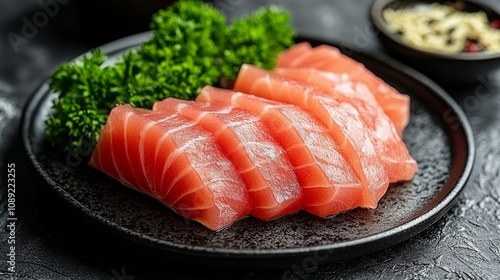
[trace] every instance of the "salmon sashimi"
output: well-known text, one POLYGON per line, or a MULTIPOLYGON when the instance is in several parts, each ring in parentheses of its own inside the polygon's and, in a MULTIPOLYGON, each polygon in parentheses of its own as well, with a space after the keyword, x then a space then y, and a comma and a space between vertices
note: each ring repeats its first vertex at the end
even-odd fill
POLYGON ((361 63, 341 53, 337 48, 327 45, 321 45, 313 48, 309 43, 303 42, 291 47, 280 54, 278 61, 278 67, 310 67, 339 74, 343 73, 347 73, 353 82, 357 82, 366 84, 384 111, 393 122, 396 129, 401 136, 409 121, 410 115, 410 99, 408 95, 400 93, 399 91, 389 85, 370 71, 361 63))
POLYGON ((277 65, 283 67, 293 67, 292 63, 295 64, 299 64, 300 60, 308 56, 308 54, 311 50, 313 48, 309 42, 301 42, 291 46, 287 49, 279 54, 279 55, 277 59, 277 65))
POLYGON ((324 217, 333 215, 353 209, 359 206, 359 199, 363 190, 359 180, 350 166, 338 150, 339 148, 333 141, 319 121, 305 111, 296 106, 230 90, 206 86, 198 96, 196 100, 201 102, 222 103, 236 106, 250 111, 260 116, 263 123, 267 125, 273 138, 283 146, 294 168, 295 173, 303 191, 303 209, 308 212, 317 216, 324 217))
POLYGON ((152 196, 182 216, 200 223, 212 230, 218 230, 233 223, 239 219, 249 215, 251 207, 248 191, 233 163, 226 157, 214 139, 213 135, 183 116, 167 112, 156 112, 149 110, 133 108, 129 105, 121 105, 112 109, 95 148, 90 158, 89 165, 130 187, 152 196))
POLYGON ((276 219, 285 215, 297 212, 302 208, 302 190, 293 171, 293 168, 286 155, 284 150, 269 134, 266 126, 261 122, 260 117, 247 111, 233 106, 223 105, 219 106, 206 103, 182 100, 173 98, 168 98, 154 104, 153 109, 172 112, 178 112, 194 121, 212 133, 223 150, 233 162, 247 186, 253 209, 251 215, 262 220, 276 219))
POLYGON ((418 167, 416 162, 411 156, 405 144, 395 128, 392 122, 379 106, 372 93, 364 84, 350 82, 348 75, 340 75, 330 72, 323 71, 312 68, 278 68, 273 71, 284 77, 292 79, 315 86, 339 101, 350 103, 360 114, 361 119, 367 127, 375 133, 372 139, 380 154, 390 182, 410 180, 417 171, 418 167))
POLYGON ((255 66, 245 64, 241 68, 234 85, 234 90, 243 92, 269 99, 296 105, 308 111, 324 123, 330 134, 339 146, 343 154, 358 176, 364 189, 363 194, 360 198, 360 206, 368 208, 376 208, 378 202, 387 190, 389 183, 387 174, 383 166, 382 161, 371 138, 371 132, 360 120, 359 112, 349 103, 336 100, 312 86, 271 73, 255 66))

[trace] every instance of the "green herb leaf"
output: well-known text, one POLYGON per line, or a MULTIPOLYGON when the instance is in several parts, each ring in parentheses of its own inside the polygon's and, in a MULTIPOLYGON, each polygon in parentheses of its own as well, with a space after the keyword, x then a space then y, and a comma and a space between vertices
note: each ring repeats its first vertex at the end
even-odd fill
POLYGON ((87 55, 71 63, 63 63, 50 78, 49 87, 54 93, 53 112, 46 121, 46 131, 49 141, 68 150, 78 150, 89 142, 95 144, 112 108, 119 104, 128 103, 135 107, 151 108, 154 102, 169 97, 184 99, 194 99, 205 85, 218 85, 220 80, 230 81, 236 77, 242 63, 250 63, 269 69, 274 67, 279 53, 293 43, 294 31, 290 26, 290 14, 275 6, 264 8, 227 26, 226 18, 216 9, 205 2, 193 0, 177 1, 169 7, 154 14, 150 26, 153 32, 153 37, 137 49, 126 52, 112 65, 104 65, 108 57, 100 50, 93 50, 87 55))

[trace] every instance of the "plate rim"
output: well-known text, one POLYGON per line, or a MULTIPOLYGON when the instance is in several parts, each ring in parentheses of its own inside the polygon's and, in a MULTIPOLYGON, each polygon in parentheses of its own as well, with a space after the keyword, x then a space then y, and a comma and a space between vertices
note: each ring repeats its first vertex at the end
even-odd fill
MULTIPOLYGON (((300 36, 297 41, 305 41, 320 42, 336 46, 341 46, 362 54, 379 63, 387 65, 429 88, 437 98, 441 99, 453 112, 456 116, 464 136, 463 140, 467 145, 467 154, 463 170, 452 189, 438 202, 431 209, 409 221, 384 231, 356 239, 311 246, 274 249, 234 249, 210 247, 182 244, 155 238, 139 233, 108 220, 94 213, 68 193, 43 170, 39 165, 32 147, 30 132, 32 128, 32 121, 31 114, 46 97, 49 92, 47 80, 43 81, 32 94, 22 111, 21 128, 22 143, 31 167, 42 184, 48 185, 62 199, 76 210, 80 210, 85 217, 118 234, 123 238, 138 244, 133 244, 159 249, 165 252, 177 252, 188 256, 204 254, 204 257, 213 257, 237 259, 266 259, 278 257, 302 257, 314 252, 326 252, 347 249, 354 247, 372 245, 374 248, 365 252, 370 253, 393 246, 418 234, 439 220, 454 205, 470 178, 474 164, 476 151, 473 131, 465 114, 452 97, 433 81, 415 70, 383 54, 367 52, 342 43, 304 36, 300 36), (412 233, 397 242, 389 242, 391 245, 374 246, 378 242, 394 236, 400 236, 408 233, 412 233)), ((121 38, 98 47, 106 53, 116 52, 136 46, 141 43, 152 35, 152 31, 146 31, 121 38)), ((84 52, 70 61, 74 61, 89 52, 84 52)), ((360 255, 354 255, 346 258, 354 257, 360 255)))

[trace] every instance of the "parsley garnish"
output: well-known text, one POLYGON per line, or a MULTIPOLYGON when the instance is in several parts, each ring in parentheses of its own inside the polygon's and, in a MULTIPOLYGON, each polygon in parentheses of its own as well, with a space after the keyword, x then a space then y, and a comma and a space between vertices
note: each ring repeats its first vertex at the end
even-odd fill
POLYGON ((128 51, 112 65, 104 65, 108 58, 101 50, 97 49, 80 59, 70 63, 63 63, 50 78, 49 87, 54 93, 53 112, 46 121, 46 131, 49 141, 68 150, 79 150, 86 142, 96 143, 110 111, 115 105, 128 103, 135 107, 151 108, 154 102, 169 97, 185 99, 194 99, 204 85, 220 85, 220 82, 229 83, 236 77, 240 66, 244 63, 254 64, 271 70, 275 65, 278 54, 293 43, 294 31, 290 25, 291 14, 275 6, 263 8, 228 25, 224 16, 211 5, 200 1, 187 0, 178 2, 154 14, 150 26, 153 32, 152 38, 136 49, 128 51))

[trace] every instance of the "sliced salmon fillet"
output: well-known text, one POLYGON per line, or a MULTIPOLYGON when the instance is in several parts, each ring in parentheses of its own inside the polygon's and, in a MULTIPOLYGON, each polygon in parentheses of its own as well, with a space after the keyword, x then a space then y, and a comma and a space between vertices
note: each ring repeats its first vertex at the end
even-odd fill
POLYGON ((289 78, 305 83, 311 84, 339 101, 350 103, 360 114, 360 118, 364 123, 374 134, 372 139, 380 154, 390 182, 404 181, 412 179, 418 169, 417 162, 412 158, 405 144, 395 128, 392 122, 378 104, 369 88, 364 84, 350 81, 349 75, 340 75, 330 72, 323 71, 312 68, 276 68, 274 72, 284 77, 289 78))
POLYGON ((353 209, 359 206, 359 199, 363 190, 359 180, 350 166, 339 151, 339 147, 333 141, 319 121, 305 111, 296 106, 230 90, 205 86, 195 101, 233 105, 250 111, 260 116, 263 123, 267 125, 272 137, 283 146, 294 168, 295 173, 303 191, 303 209, 308 212, 317 216, 324 217, 333 215, 353 209))
POLYGON ((294 104, 308 111, 324 123, 330 134, 339 146, 344 156, 355 171, 361 182, 364 189, 360 204, 363 207, 376 208, 378 202, 387 190, 389 183, 387 174, 383 166, 382 161, 371 138, 371 132, 359 119, 359 113, 350 103, 337 101, 324 93, 311 86, 274 74, 255 66, 245 64, 241 68, 234 85, 234 90, 277 101, 294 104))
POLYGON ((291 47, 280 54, 278 61, 278 67, 310 67, 339 74, 345 73, 349 75, 352 81, 366 84, 383 110, 393 122, 398 132, 401 136, 409 121, 410 115, 410 99, 408 95, 401 93, 397 90, 378 77, 361 63, 341 53, 337 48, 327 45, 321 45, 313 48, 309 43, 303 42, 291 47), (302 51, 299 55, 298 51, 302 51))
POLYGON ((182 100, 173 98, 168 98, 154 104, 153 109, 161 111, 178 112, 194 121, 212 133, 223 150, 233 162, 247 186, 253 210, 250 215, 265 221, 278 218, 299 211, 302 206, 302 190, 293 171, 293 167, 286 156, 284 150, 269 134, 267 129, 258 116, 240 108, 224 105, 219 106, 206 103, 182 100))
POLYGON ((297 64, 301 61, 300 60, 308 56, 308 53, 311 51, 312 47, 310 43, 306 42, 301 42, 291 46, 287 49, 279 54, 277 61, 277 65, 280 66, 292 67, 291 64, 297 64))
POLYGON ((233 164, 223 153, 211 134, 185 117, 167 112, 154 112, 150 110, 136 109, 126 105, 121 105, 112 109, 98 142, 90 158, 89 165, 130 187, 152 196, 184 217, 198 222, 212 230, 218 230, 248 215, 251 210, 250 199, 245 185, 233 164), (133 136, 130 144, 122 145, 128 140, 128 136, 133 136), (124 136, 126 140, 117 141, 124 136))

